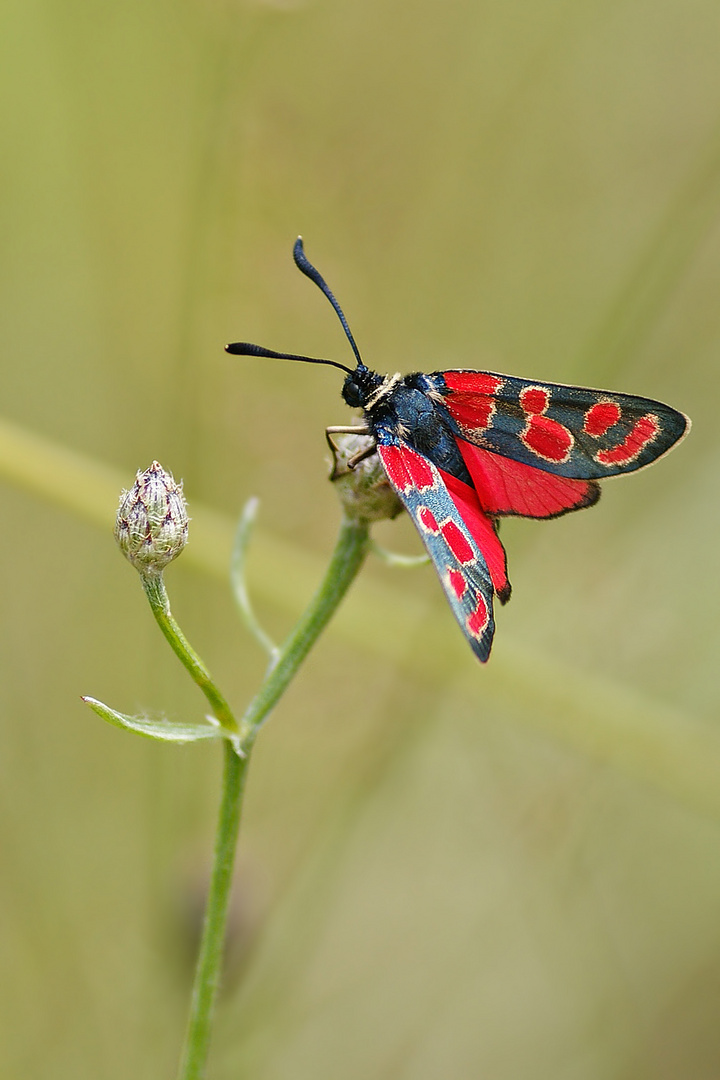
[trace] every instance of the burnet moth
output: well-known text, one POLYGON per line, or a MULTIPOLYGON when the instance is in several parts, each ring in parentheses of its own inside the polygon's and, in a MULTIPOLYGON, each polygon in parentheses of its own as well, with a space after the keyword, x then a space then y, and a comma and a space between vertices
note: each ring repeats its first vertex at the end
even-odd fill
POLYGON ((369 369, 363 362, 343 311, 322 276, 306 257, 300 237, 292 249, 296 266, 322 290, 337 314, 357 361, 354 370, 331 360, 279 352, 243 341, 225 346, 229 353, 332 365, 346 372, 341 396, 351 408, 364 410, 361 426, 328 428, 328 433, 350 432, 372 436, 375 443, 348 463, 353 467, 363 458, 377 452, 391 484, 410 515, 433 562, 456 619, 478 659, 487 661, 494 635, 493 596, 505 604, 511 593, 504 550, 498 535, 498 518, 508 515, 544 519, 593 505, 600 496, 599 479, 642 469, 670 450, 689 431, 689 418, 666 405, 647 398, 560 384, 537 382, 485 371, 453 369, 431 373, 381 375, 369 369))

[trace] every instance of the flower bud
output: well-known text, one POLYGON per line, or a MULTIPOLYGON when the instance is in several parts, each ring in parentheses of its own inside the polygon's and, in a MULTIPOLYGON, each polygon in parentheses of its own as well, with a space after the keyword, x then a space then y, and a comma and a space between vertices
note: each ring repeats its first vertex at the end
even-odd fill
POLYGON ((376 521, 395 518, 403 509, 402 503, 389 482, 376 452, 361 460, 351 469, 347 463, 373 446, 374 441, 371 436, 350 434, 335 435, 335 442, 331 444, 333 456, 333 468, 329 479, 334 482, 346 515, 352 520, 376 521))
POLYGON ((134 485, 130 490, 122 492, 115 527, 115 537, 122 552, 142 575, 159 575, 167 564, 179 555, 187 542, 189 520, 181 483, 177 483, 155 460, 145 472, 138 471, 134 485))

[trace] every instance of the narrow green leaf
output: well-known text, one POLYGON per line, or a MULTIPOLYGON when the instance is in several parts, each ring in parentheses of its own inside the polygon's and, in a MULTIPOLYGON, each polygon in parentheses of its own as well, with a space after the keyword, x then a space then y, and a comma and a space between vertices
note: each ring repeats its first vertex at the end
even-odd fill
POLYGON ((254 497, 248 500, 243 508, 238 524, 231 557, 230 572, 230 579, 234 597, 241 617, 246 627, 269 656, 272 664, 277 661, 280 650, 261 626, 256 616, 250 599, 246 581, 246 559, 248 547, 258 510, 259 500, 254 497))
POLYGON ((181 744, 202 740, 224 738, 225 733, 220 725, 209 722, 196 724, 139 716, 131 716, 117 712, 98 700, 83 696, 82 700, 88 704, 96 714, 109 723, 113 725, 159 741, 170 742, 181 744))
POLYGON ((430 563, 430 558, 427 554, 409 555, 393 552, 382 547, 373 541, 371 541, 371 551, 389 566, 406 569, 409 569, 425 565, 430 563))

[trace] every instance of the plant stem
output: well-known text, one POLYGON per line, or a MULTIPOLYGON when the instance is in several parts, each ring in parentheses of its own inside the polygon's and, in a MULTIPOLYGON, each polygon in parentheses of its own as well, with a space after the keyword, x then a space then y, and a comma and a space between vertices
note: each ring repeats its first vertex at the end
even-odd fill
POLYGON ((204 663, 189 643, 171 613, 168 597, 161 574, 141 575, 143 587, 150 603, 154 616, 171 647, 205 695, 216 718, 224 729, 234 736, 238 730, 237 722, 227 702, 217 687, 204 663))
POLYGON ((344 518, 342 523, 334 551, 324 579, 297 625, 281 648, 279 658, 256 695, 249 705, 240 723, 240 745, 243 750, 252 747, 260 727, 285 690, 295 673, 335 611, 360 568, 369 550, 369 530, 367 522, 344 518))
MULTIPOLYGON (((245 713, 241 726, 241 739, 226 740, 222 798, 218 820, 213 867, 192 997, 190 1015, 178 1080, 199 1080, 203 1077, 209 1049, 214 1006, 220 979, 225 929, 244 788, 251 751, 261 723, 279 699, 341 601, 361 566, 369 547, 368 523, 344 520, 325 577, 300 620, 282 648, 279 659, 245 713)), ((164 591, 153 590, 153 596, 144 584, 159 623, 173 648, 185 664, 189 653, 195 658, 197 673, 190 672, 211 701, 219 720, 223 720, 217 702, 227 708, 233 731, 237 731, 234 719, 199 658, 194 653, 172 618, 164 591)))
POLYGON ((223 950, 235 854, 245 783, 250 756, 239 757, 229 740, 225 741, 222 801, 219 813, 213 866, 193 989, 187 1033, 179 1074, 180 1080, 202 1080, 210 1044, 214 1006, 221 975, 223 950))

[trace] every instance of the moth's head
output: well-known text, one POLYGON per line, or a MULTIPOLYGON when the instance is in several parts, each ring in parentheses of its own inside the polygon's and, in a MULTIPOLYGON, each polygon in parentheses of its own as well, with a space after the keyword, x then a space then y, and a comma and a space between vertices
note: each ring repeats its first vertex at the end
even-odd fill
POLYGON ((383 380, 381 376, 367 368, 364 364, 360 363, 353 372, 349 372, 345 379, 342 390, 342 397, 351 408, 362 408, 383 380))

